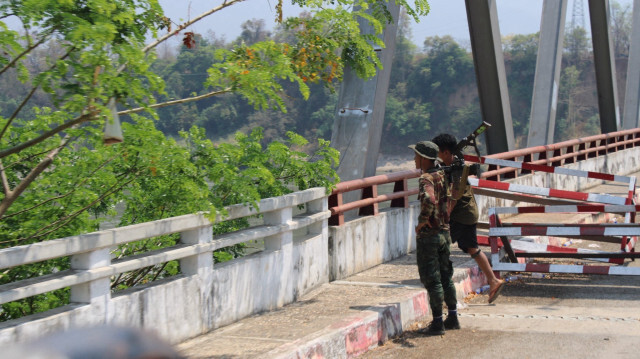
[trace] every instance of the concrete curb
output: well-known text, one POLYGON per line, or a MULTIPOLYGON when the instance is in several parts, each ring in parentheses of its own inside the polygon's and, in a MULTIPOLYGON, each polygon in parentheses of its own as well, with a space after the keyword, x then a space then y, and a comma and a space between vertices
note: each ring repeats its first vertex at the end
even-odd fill
MULTIPOLYGON (((314 358, 351 358, 362 354, 401 334, 413 324, 426 318, 429 313, 428 296, 426 290, 417 290, 407 296, 401 297, 393 303, 370 307, 328 327, 295 341, 281 346, 267 353, 264 357, 283 359, 314 358)), ((456 268, 454 274, 454 281, 459 300, 482 285, 486 284, 486 279, 477 266, 465 265, 461 268, 456 268)))

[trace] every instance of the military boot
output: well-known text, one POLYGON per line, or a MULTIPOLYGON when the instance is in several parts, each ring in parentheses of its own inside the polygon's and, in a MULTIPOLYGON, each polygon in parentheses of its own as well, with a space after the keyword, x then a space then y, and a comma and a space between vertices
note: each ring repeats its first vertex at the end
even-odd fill
POLYGON ((458 319, 457 315, 450 315, 444 320, 443 325, 444 323, 444 328, 448 330, 459 329, 461 328, 458 319))
POLYGON ((419 330, 418 331, 419 334, 430 336, 444 335, 445 334, 444 325, 442 319, 438 321, 434 320, 426 327, 419 330))

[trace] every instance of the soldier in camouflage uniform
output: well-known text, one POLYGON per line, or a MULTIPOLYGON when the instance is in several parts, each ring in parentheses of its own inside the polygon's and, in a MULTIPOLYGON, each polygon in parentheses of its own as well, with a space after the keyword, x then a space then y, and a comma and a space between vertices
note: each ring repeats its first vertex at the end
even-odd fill
POLYGON ((443 302, 445 302, 449 311, 447 320, 454 318, 458 327, 456 307, 456 291, 452 280, 453 266, 449 258, 451 241, 449 231, 449 222, 448 209, 450 196, 444 171, 428 171, 435 167, 435 161, 439 151, 437 145, 429 141, 424 141, 410 146, 414 151, 416 168, 421 169, 423 173, 419 180, 419 199, 421 203, 421 209, 416 228, 417 260, 420 278, 428 293, 433 320, 427 327, 419 331, 423 334, 432 335, 444 335, 443 302))
MULTIPOLYGON (((498 297, 505 284, 505 281, 496 277, 489 262, 487 257, 479 250, 477 239, 477 232, 476 228, 479 215, 477 206, 471 186, 466 184, 464 193, 455 204, 450 214, 450 232, 453 242, 457 242, 460 249, 464 252, 469 254, 477 263, 479 267, 487 279, 487 282, 490 286, 488 302, 493 303, 498 297)), ((458 142, 454 136, 445 133, 437 136, 431 140, 439 147, 439 151, 438 155, 445 165, 451 165, 455 159, 454 153, 458 142)), ((450 327, 446 325, 446 329, 459 329, 456 326, 450 327)))

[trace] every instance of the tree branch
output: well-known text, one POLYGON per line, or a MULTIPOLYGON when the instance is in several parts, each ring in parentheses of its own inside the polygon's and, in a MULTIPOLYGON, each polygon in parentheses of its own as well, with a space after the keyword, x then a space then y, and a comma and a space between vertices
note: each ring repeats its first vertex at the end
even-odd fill
POLYGON ((192 20, 186 22, 182 24, 175 30, 166 34, 152 43, 143 48, 143 52, 146 52, 152 49, 164 41, 178 34, 182 30, 186 28, 196 22, 214 13, 232 5, 239 2, 243 1, 245 0, 225 0, 222 4, 203 13, 198 16, 192 20))
POLYGON ((30 236, 10 241, 0 242, 0 243, 13 242, 19 242, 41 237, 51 233, 65 225, 74 218, 88 209, 100 201, 123 188, 139 176, 134 176, 134 177, 118 186, 112 186, 112 188, 90 203, 82 208, 68 215, 57 220, 42 228, 41 230, 44 230, 53 226, 56 226, 43 233, 37 233, 30 236))
POLYGON ((68 137, 62 141, 61 145, 53 150, 35 167, 29 173, 10 193, 6 194, 0 203, 0 217, 1 219, 11 205, 21 194, 44 170, 50 166, 54 159, 58 154, 70 141, 72 137, 68 137))
MULTIPOLYGON (((89 174, 84 177, 83 180, 73 186, 74 189, 64 194, 50 198, 44 201, 30 207, 3 217, 2 218, 4 219, 24 213, 41 206, 52 201, 66 197, 73 193, 91 178, 91 176, 101 169, 117 157, 115 155, 109 159, 105 161, 99 166, 95 169, 89 174)), ((1 167, 1 161, 0 164, 1 167)))
POLYGON ((59 147, 58 146, 54 146, 56 147, 49 148, 37 153, 32 154, 25 157, 21 159, 19 159, 15 161, 9 165, 5 167, 5 169, 9 169, 16 165, 42 155, 49 152, 55 148, 59 147))
POLYGON ((6 150, 0 151, 0 159, 8 156, 12 154, 17 153, 28 147, 32 146, 41 142, 52 136, 65 130, 69 128, 80 124, 86 122, 93 120, 97 118, 95 111, 84 114, 72 120, 46 132, 35 138, 28 141, 22 143, 6 150))
POLYGON ((47 40, 49 34, 48 34, 44 36, 38 41, 27 48, 1 69, 0 70, 0 75, 6 71, 10 68, 19 60, 24 56, 40 45, 45 41, 47 40))
POLYGON ((21 103, 16 109, 11 116, 7 121, 7 122, 0 132, 0 139, 3 139, 2 138, 9 127, 13 121, 17 116, 17 115, 28 101, 33 95, 37 89, 38 89, 39 85, 35 85, 29 93, 24 99, 21 103))
MULTIPOLYGON (((147 108, 157 108, 165 107, 178 104, 186 103, 196 101, 215 96, 231 92, 231 88, 227 88, 219 91, 209 92, 209 93, 193 97, 170 101, 165 102, 151 105, 147 108)), ((125 115, 144 111, 146 108, 142 107, 126 110, 118 112, 118 115, 125 115)), ((0 151, 0 158, 2 158, 1 155, 2 153, 0 151)))
POLYGON ((11 191, 7 176, 6 175, 5 169, 3 165, 1 159, 0 162, 0 177, 2 184, 3 189, 5 196, 5 197, 10 195, 11 191))
MULTIPOLYGON (((9 127, 18 114, 33 95, 40 85, 35 85, 29 93, 24 99, 21 103, 12 114, 5 125, 0 133, 0 140, 2 138, 9 127)), ((62 60, 66 59, 75 48, 71 47, 67 53, 58 60, 62 60)), ((53 64, 47 71, 49 71, 55 67, 53 64)))

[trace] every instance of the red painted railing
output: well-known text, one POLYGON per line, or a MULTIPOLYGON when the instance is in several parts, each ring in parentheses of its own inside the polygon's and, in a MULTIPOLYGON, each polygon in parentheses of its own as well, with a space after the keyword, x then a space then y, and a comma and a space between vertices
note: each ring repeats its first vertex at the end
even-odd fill
MULTIPOLYGON (((329 197, 329 209, 333 213, 329 221, 329 225, 342 225, 344 221, 344 213, 351 210, 359 209, 359 215, 377 215, 379 211, 378 206, 379 202, 391 201, 391 207, 400 207, 407 208, 409 204, 408 197, 419 193, 417 188, 409 189, 407 184, 409 179, 420 177, 420 170, 408 170, 389 174, 342 182, 338 184, 329 197), (343 193, 355 190, 362 190, 361 200, 343 204, 343 193), (393 192, 389 194, 378 195, 378 186, 394 182, 393 192)), ((556 166, 560 166, 573 163, 630 148, 640 146, 640 128, 570 140, 549 145, 526 148, 487 156, 493 158, 537 164, 556 166)), ((485 179, 496 180, 515 178, 520 175, 530 174, 530 170, 489 165, 489 169, 480 176, 485 179)))
MULTIPOLYGON (((640 128, 626 130, 571 140, 549 145, 526 148, 487 156, 487 157, 542 165, 561 166, 573 163, 630 148, 640 146, 640 128)), ((488 171, 484 172, 481 177, 485 179, 495 180, 515 178, 519 175, 530 174, 530 170, 511 168, 513 167, 502 168, 490 164, 488 171)))
POLYGON ((398 172, 386 175, 381 175, 348 181, 342 182, 338 184, 329 197, 328 204, 332 214, 329 220, 329 225, 342 225, 344 222, 344 213, 351 210, 360 208, 359 215, 378 215, 378 203, 391 200, 391 207, 397 207, 408 208, 409 204, 409 196, 414 195, 418 193, 418 189, 408 189, 408 180, 412 178, 416 178, 420 176, 420 171, 416 169, 398 172), (361 200, 343 204, 343 193, 362 189, 362 195, 361 200), (378 195, 377 186, 388 183, 394 183, 393 193, 390 194, 378 195))

